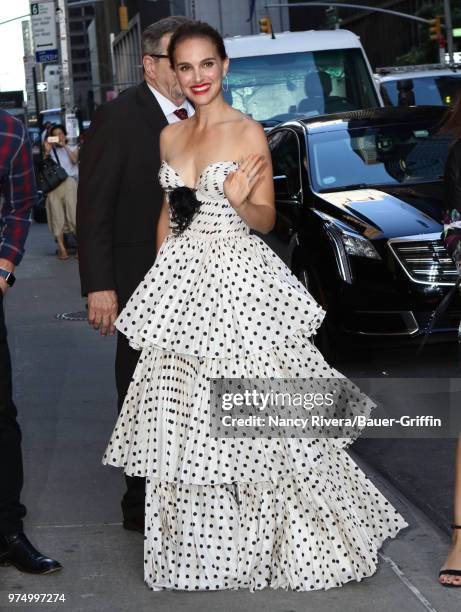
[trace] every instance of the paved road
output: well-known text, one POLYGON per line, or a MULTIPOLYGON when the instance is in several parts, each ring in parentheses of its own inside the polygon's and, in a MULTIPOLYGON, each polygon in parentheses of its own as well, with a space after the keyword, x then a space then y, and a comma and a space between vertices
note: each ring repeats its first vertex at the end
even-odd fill
MULTIPOLYGON (((185 610, 274 612, 339 611, 382 612, 390 610, 454 612, 460 609, 461 593, 437 586, 435 577, 448 546, 448 537, 433 520, 445 525, 450 495, 452 443, 440 441, 411 442, 370 440, 359 441, 357 459, 377 485, 411 524, 397 539, 387 542, 381 551, 381 563, 375 575, 367 580, 324 592, 302 593, 266 590, 252 594, 244 590, 212 593, 152 592, 143 584, 143 540, 141 535, 123 530, 120 523, 119 499, 123 488, 122 476, 118 470, 101 466, 100 460, 115 420, 115 401, 112 359, 115 341, 111 338, 100 339, 85 323, 57 320, 55 314, 82 310, 85 302, 80 298, 76 260, 62 262, 53 256, 54 246, 45 226, 33 225, 28 247, 28 253, 18 272, 18 284, 8 297, 7 308, 12 353, 15 371, 15 392, 22 423, 26 482, 23 498, 29 509, 27 532, 33 541, 64 564, 63 573, 39 578, 20 574, 13 568, 0 568, 0 610, 34 610, 24 604, 8 604, 7 593, 64 593, 66 602, 33 607, 79 612, 108 611, 112 612, 185 610)), ((361 376, 381 368, 406 374, 415 367, 404 352, 347 354, 342 370, 349 375, 361 376)), ((446 375, 447 355, 435 352, 426 368, 446 375)))
MULTIPOLYGON (((361 438, 354 445, 354 450, 420 508, 443 530, 450 534, 449 526, 452 521, 452 496, 454 472, 453 467, 456 439, 398 439, 386 440, 361 438)), ((380 379, 411 378, 427 387, 432 379, 460 378, 460 373, 456 342, 452 344, 441 344, 427 345, 419 356, 415 346, 395 349, 385 349, 381 348, 374 350, 358 349, 348 352, 339 360, 338 368, 353 378, 375 377, 380 379)), ((438 416, 442 409, 434 398, 433 416, 438 416)))

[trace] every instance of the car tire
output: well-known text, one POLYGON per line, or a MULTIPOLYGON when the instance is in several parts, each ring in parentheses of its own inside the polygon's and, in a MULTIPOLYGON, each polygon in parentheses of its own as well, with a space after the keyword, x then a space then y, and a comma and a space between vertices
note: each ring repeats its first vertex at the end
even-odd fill
POLYGON ((313 339, 315 345, 329 364, 336 362, 340 355, 340 335, 333 322, 325 306, 320 297, 320 292, 315 286, 312 280, 312 276, 306 268, 301 268, 296 274, 297 277, 313 297, 327 312, 321 325, 318 329, 313 339))

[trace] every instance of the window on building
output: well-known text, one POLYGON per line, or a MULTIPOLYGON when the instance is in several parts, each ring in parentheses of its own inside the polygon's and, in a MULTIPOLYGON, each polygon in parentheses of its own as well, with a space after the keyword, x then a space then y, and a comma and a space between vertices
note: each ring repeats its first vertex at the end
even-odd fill
POLYGON ((83 32, 84 30, 84 23, 80 21, 70 21, 69 26, 70 33, 71 32, 83 32))
POLYGON ((73 69, 74 73, 87 73, 91 71, 90 64, 86 63, 73 63, 73 69))
POLYGON ((88 57, 88 50, 86 49, 75 49, 73 48, 71 52, 72 58, 74 60, 83 59, 87 59, 88 57))

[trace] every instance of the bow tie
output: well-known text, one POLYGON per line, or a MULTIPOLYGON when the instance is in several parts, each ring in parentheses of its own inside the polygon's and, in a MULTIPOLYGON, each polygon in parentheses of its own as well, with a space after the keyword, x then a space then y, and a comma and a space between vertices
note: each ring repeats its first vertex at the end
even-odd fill
POLYGON ((188 118, 188 114, 187 109, 183 108, 180 108, 176 110, 175 109, 174 114, 181 120, 183 120, 188 118))

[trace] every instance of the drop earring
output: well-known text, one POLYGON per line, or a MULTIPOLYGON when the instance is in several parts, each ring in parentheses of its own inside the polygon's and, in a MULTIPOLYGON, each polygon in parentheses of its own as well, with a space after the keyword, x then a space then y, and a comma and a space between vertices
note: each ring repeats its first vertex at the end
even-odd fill
POLYGON ((228 77, 226 73, 225 78, 225 88, 223 83, 222 85, 222 88, 224 93, 228 92, 229 86, 228 81, 228 77))

